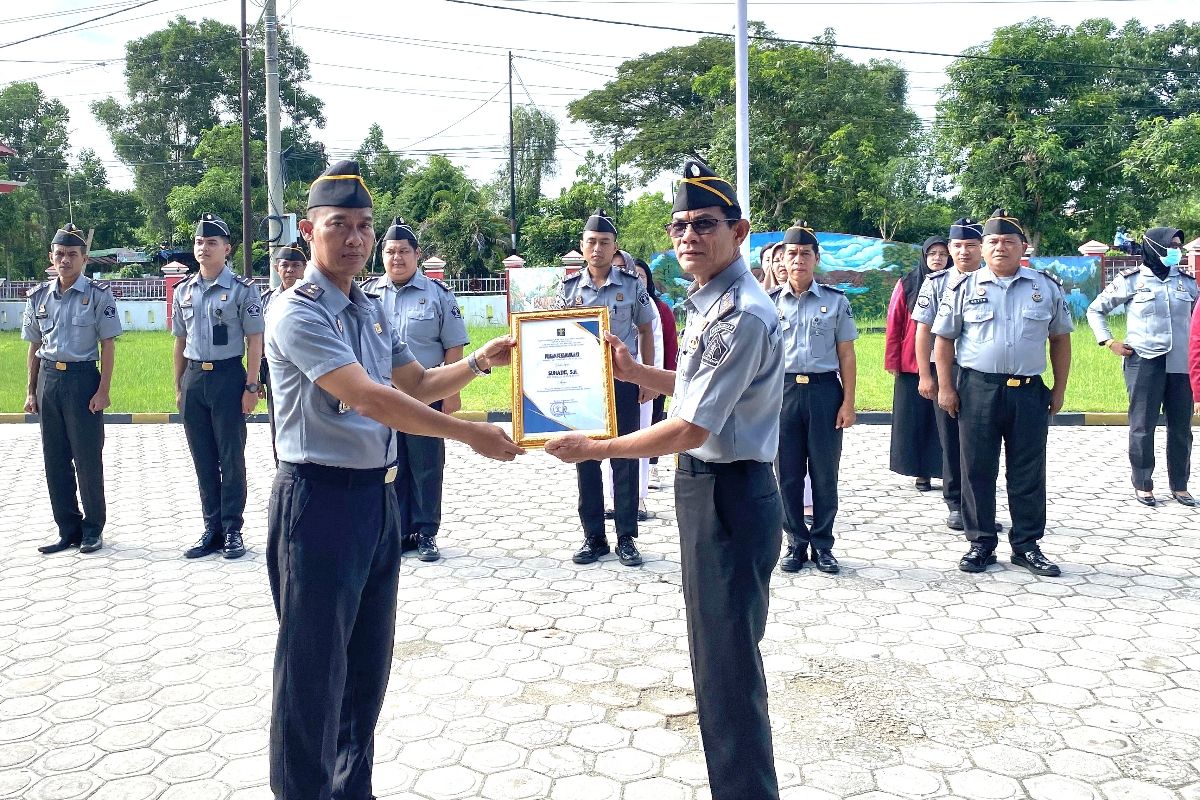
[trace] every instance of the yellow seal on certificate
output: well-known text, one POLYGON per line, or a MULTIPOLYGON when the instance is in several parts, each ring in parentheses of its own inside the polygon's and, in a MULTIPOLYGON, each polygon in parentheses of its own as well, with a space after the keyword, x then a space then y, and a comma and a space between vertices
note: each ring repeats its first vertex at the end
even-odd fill
POLYGON ((511 318, 516 344, 513 357, 513 438, 522 447, 539 447, 558 434, 574 431, 596 439, 616 437, 617 433, 611 351, 603 336, 609 329, 608 307, 577 307, 566 310, 513 313, 511 318))

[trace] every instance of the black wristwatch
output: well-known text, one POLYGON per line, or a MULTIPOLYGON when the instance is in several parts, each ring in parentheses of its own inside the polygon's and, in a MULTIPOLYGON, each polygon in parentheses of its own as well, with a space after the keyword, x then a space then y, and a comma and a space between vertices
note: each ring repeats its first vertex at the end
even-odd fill
POLYGON ((244 388, 247 393, 257 394, 260 388, 260 384, 256 382, 254 383, 247 383, 244 388))
POLYGON ((1114 340, 1110 338, 1105 340, 1098 343, 1100 347, 1106 347, 1114 340))

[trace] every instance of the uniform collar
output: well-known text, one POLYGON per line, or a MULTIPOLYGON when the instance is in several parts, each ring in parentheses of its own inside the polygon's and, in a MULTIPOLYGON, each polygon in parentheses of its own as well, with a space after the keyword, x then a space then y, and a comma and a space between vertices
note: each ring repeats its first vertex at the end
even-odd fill
POLYGON ((385 274, 381 279, 385 288, 397 291, 402 291, 410 287, 422 291, 426 290, 431 280, 418 268, 408 282, 398 286, 385 274))
POLYGON ((351 283, 349 296, 336 286, 311 260, 306 268, 302 281, 317 285, 324 290, 317 301, 323 305, 329 312, 336 316, 352 304, 362 309, 371 309, 370 299, 356 283, 351 283))
MULTIPOLYGON (((806 292, 815 297, 821 297, 827 290, 818 283, 814 278, 806 292)), ((790 282, 785 282, 782 286, 782 291, 787 294, 799 300, 801 296, 795 293, 792 289, 790 282)))
MULTIPOLYGON (((964 273, 967 275, 976 274, 976 283, 991 282, 998 282, 999 278, 993 273, 989 267, 985 264, 973 273, 964 273)), ((1018 270, 1012 277, 1014 281, 1021 278, 1031 279, 1035 279, 1034 271, 1029 268, 1021 266, 1018 270)))
POLYGON ((748 268, 740 255, 702 287, 694 282, 688 291, 687 302, 700 314, 707 315, 729 288, 743 275, 748 273, 748 268))
MULTIPOLYGON (((86 274, 81 274, 67 291, 78 291, 82 293, 87 291, 91 281, 86 274)), ((51 283, 51 289, 55 294, 59 294, 60 285, 56 276, 51 283)))
POLYGON ((588 269, 585 266, 581 271, 582 277, 586 280, 587 284, 598 290, 610 285, 622 285, 621 272, 620 268, 615 267, 611 267, 605 282, 599 286, 596 286, 588 269))
MULTIPOLYGON (((226 264, 211 285, 217 286, 218 285, 227 289, 232 288, 234 279, 232 271, 228 264, 226 264)), ((204 279, 199 269, 195 274, 197 285, 204 279)))
MULTIPOLYGON (((1184 274, 1179 271, 1178 266, 1170 267, 1166 277, 1161 280, 1165 283, 1175 279, 1182 278, 1184 274)), ((1139 273, 1139 277, 1148 277, 1160 280, 1147 265, 1143 263, 1140 267, 1139 273)))

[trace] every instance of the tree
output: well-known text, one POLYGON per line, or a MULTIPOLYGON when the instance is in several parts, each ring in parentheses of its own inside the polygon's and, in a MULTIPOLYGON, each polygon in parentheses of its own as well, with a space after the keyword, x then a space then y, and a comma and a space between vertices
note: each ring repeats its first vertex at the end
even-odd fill
POLYGON ((664 229, 665 225, 670 222, 672 203, 659 193, 645 193, 632 203, 623 208, 619 216, 619 246, 633 255, 649 262, 653 254, 671 249, 671 241, 664 229))
POLYGON ((104 249, 120 247, 133 247, 140 243, 137 237, 137 230, 142 223, 143 213, 135 194, 130 191, 114 191, 109 186, 106 169, 96 154, 90 148, 80 151, 78 167, 70 171, 70 193, 74 217, 78 225, 85 229, 94 229, 92 249, 104 249))
POLYGON ((544 198, 539 201, 536 213, 530 217, 522 231, 520 247, 522 255, 530 266, 545 266, 558 265, 562 255, 579 248, 583 227, 587 219, 596 208, 608 207, 608 197, 603 186, 586 180, 578 180, 569 187, 561 191, 558 198, 544 198))
MULTIPOLYGON (((874 232, 875 226, 863 218, 855 198, 870 184, 881 165, 910 152, 920 121, 905 105, 907 90, 905 72, 895 63, 876 61, 863 65, 837 55, 830 46, 798 46, 771 40, 754 44, 748 56, 751 99, 750 217, 756 229, 780 229, 803 217, 823 228, 858 233, 874 232)), ((692 45, 674 48, 628 61, 619 66, 617 79, 568 106, 573 119, 588 123, 597 138, 618 142, 616 160, 633 165, 643 183, 665 170, 676 170, 689 155, 706 159, 718 173, 733 176, 736 131, 732 42, 723 37, 707 37, 692 45)), ((770 35, 759 25, 757 34, 770 35)))
POLYGON ((1142 121, 1159 116, 1169 121, 1185 115, 1193 108, 1200 84, 1200 25, 1181 22, 1149 29, 1132 20, 1120 29, 1109 19, 1088 19, 1075 27, 1057 26, 1049 19, 1035 19, 996 30, 989 44, 968 50, 968 55, 988 57, 959 59, 950 65, 936 124, 936 150, 944 171, 956 178, 964 202, 979 216, 1001 206, 1022 219, 1036 248, 1072 252, 1082 238, 1107 238, 1118 223, 1131 224, 1152 214, 1159 199, 1149 194, 1145 175, 1121 169, 1122 154, 1136 137, 1142 121))
MULTIPOLYGON (((515 166, 516 214, 516 229, 521 230, 529 216, 536 212, 537 206, 542 197, 541 187, 544 180, 557 174, 556 152, 558 140, 558 124, 554 117, 535 107, 519 106, 513 110, 513 142, 515 166)), ((497 184, 507 202, 503 204, 506 210, 509 206, 509 166, 507 162, 500 169, 497 184)))
POLYGON ((360 173, 372 192, 386 192, 394 194, 399 192, 415 164, 414 160, 397 157, 386 145, 382 128, 376 123, 372 123, 367 136, 354 156, 360 166, 360 173))
POLYGON ((1144 186, 1146 199, 1155 203, 1155 211, 1138 227, 1145 228, 1156 224, 1177 226, 1191 232, 1200 231, 1200 204, 1194 197, 1200 186, 1200 114, 1191 114, 1171 121, 1159 117, 1139 123, 1137 136, 1123 154, 1123 167, 1128 180, 1139 179, 1144 186))
MULTIPOLYGON (((193 155, 204 131, 240 118, 239 82, 240 70, 239 35, 234 27, 210 19, 196 23, 179 16, 165 28, 126 44, 126 89, 131 101, 123 105, 111 97, 93 104, 92 111, 109 132, 118 157, 133 168, 138 195, 147 213, 148 235, 152 238, 164 238, 173 227, 165 200, 174 186, 198 183, 203 170, 193 155)), ((309 76, 309 59, 301 49, 292 45, 286 30, 280 30, 280 93, 284 111, 299 125, 324 125, 322 102, 299 87, 309 76)), ((265 137, 264 95, 265 89, 262 58, 253 58, 249 77, 251 138, 260 141, 265 137)), ((262 46, 257 31, 250 39, 262 46)))
POLYGON ((65 177, 67 173, 69 146, 69 111, 61 101, 46 96, 35 82, 11 83, 0 91, 0 141, 16 151, 16 155, 4 161, 9 179, 27 182, 27 188, 37 195, 43 213, 53 216, 66 211, 65 177))

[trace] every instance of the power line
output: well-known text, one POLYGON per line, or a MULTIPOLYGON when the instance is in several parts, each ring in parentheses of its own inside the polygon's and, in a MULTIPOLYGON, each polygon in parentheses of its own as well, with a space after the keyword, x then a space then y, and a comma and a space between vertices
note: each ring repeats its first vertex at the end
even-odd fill
POLYGON ((77 28, 115 15, 146 6, 159 1, 160 0, 141 0, 143 1, 131 6, 125 6, 110 12, 40 34, 38 34, 4 44, 0 44, 0 49, 6 48, 43 38, 77 28))
POLYGON ((412 148, 444 133, 472 116, 476 113, 484 108, 503 92, 505 86, 502 85, 490 98, 482 103, 477 107, 439 131, 409 144, 407 147, 412 148))
MULTIPOLYGON (((1172 67, 1105 64, 1005 57, 968 53, 949 53, 847 44, 818 40, 803 40, 750 34, 748 38, 755 40, 778 43, 901 54, 987 61, 1008 64, 1034 64, 1047 66, 1076 67, 1133 71, 1148 73, 1200 74, 1200 70, 1179 69, 1172 67)), ((471 0, 444 0, 450 3, 490 9, 570 20, 725 38, 731 38, 733 33, 713 31, 565 14, 554 12, 495 5, 471 0)))
POLYGON ((128 6, 137 0, 127 0, 123 2, 64 10, 4 19, 0 20, 0 24, 21 23, 43 19, 74 15, 88 12, 128 6))

